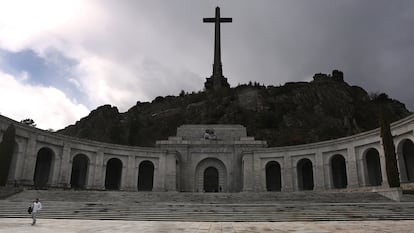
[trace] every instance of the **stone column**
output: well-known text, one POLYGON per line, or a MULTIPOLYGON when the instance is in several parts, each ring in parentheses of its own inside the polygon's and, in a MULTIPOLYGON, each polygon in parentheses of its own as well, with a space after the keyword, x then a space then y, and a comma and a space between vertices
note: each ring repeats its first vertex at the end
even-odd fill
POLYGON ((353 145, 349 145, 347 149, 347 158, 346 163, 347 181, 348 183, 347 188, 354 188, 359 187, 358 176, 357 161, 357 157, 355 152, 355 148, 353 145))
POLYGON ((360 186, 364 187, 367 186, 367 171, 366 162, 364 159, 364 155, 362 150, 359 150, 359 153, 361 154, 355 153, 358 173, 358 178, 360 186))
POLYGON ((328 158, 328 160, 327 161, 323 161, 324 176, 325 184, 325 189, 331 189, 335 188, 333 186, 332 178, 333 174, 332 175, 331 165, 328 158))
POLYGON ((47 185, 52 187, 56 187, 58 186, 60 170, 61 166, 62 157, 62 153, 61 151, 59 155, 59 152, 55 150, 53 150, 54 155, 52 161, 50 169, 49 179, 48 180, 47 185))
POLYGON ((137 187, 134 181, 135 181, 135 156, 131 155, 129 155, 127 159, 127 164, 125 167, 124 171, 122 175, 122 180, 123 180, 121 189, 123 190, 136 191, 137 189, 137 187))
POLYGON ((69 144, 65 142, 64 143, 62 151, 62 158, 60 162, 60 173, 54 172, 54 174, 59 174, 58 177, 58 185, 59 187, 63 187, 65 188, 70 187, 70 176, 72 167, 72 163, 70 163, 70 154, 71 148, 69 144))
POLYGON ((399 172, 400 181, 403 182, 408 182, 407 173, 406 165, 404 161, 404 155, 402 149, 400 150, 397 149, 399 147, 397 146, 396 145, 396 154, 397 164, 399 172))
POLYGON ((182 180, 181 185, 182 190, 189 192, 196 192, 197 187, 195 187, 196 172, 195 170, 197 165, 193 163, 192 157, 191 157, 189 153, 190 153, 188 148, 183 149, 179 150, 179 153, 182 155, 181 160, 180 169, 182 180))
POLYGON ((154 164, 154 184, 153 191, 160 192, 160 191, 164 191, 164 187, 165 163, 165 155, 161 156, 160 156, 154 164))
POLYGON ((262 175, 261 172, 260 156, 253 153, 252 155, 253 165, 252 163, 253 169, 253 175, 254 181, 253 186, 254 191, 261 192, 261 191, 265 191, 265 187, 262 187, 262 178, 261 180, 262 175))
POLYGON ((323 155, 320 151, 317 151, 315 155, 315 163, 313 166, 314 170, 313 175, 314 173, 314 186, 315 184, 314 190, 324 190, 325 188, 324 172, 323 155))
POLYGON ((176 191, 176 166, 176 158, 175 160, 176 155, 175 152, 173 152, 167 151, 165 157, 166 155, 165 172, 164 176, 165 178, 165 190, 168 191, 176 191))
POLYGON ((293 172, 295 172, 293 168, 292 170, 292 164, 291 157, 286 155, 284 157, 284 167, 280 170, 282 170, 281 176, 282 174, 282 191, 287 192, 294 191, 293 178, 293 172))
POLYGON ((33 181, 35 168, 36 164, 36 159, 37 155, 35 149, 36 151, 36 143, 37 145, 36 136, 34 135, 30 135, 28 140, 26 149, 25 153, 25 157, 23 165, 22 177, 21 182, 22 185, 33 185, 34 183, 33 181))
POLYGON ((99 190, 105 189, 104 183, 105 181, 105 169, 106 167, 104 163, 104 154, 102 150, 98 150, 97 153, 95 161, 95 167, 94 181, 92 185, 90 186, 94 189, 101 189, 99 190))
MULTIPOLYGON (((119 186, 119 190, 121 190, 123 191, 128 189, 128 181, 129 183, 128 176, 128 168, 129 164, 127 164, 128 160, 128 156, 126 159, 126 161, 122 158, 117 158, 121 160, 122 167, 121 172, 121 178, 119 186)), ((106 174, 106 168, 105 170, 105 176, 106 174)))
POLYGON ((94 185, 94 178, 96 166, 96 159, 97 155, 96 154, 90 157, 89 156, 90 160, 88 165, 87 176, 87 181, 85 185, 85 189, 92 189, 94 188, 93 183, 94 185))
POLYGON ((8 177, 8 185, 12 186, 21 184, 20 183, 20 181, 23 177, 22 176, 24 157, 23 151, 27 148, 23 147, 23 142, 17 138, 16 137, 16 141, 17 147, 14 149, 17 150, 13 152, 13 156, 8 177))
POLYGON ((244 192, 248 192, 253 191, 253 165, 254 167, 253 160, 253 155, 254 154, 251 153, 243 155, 242 161, 243 171, 243 190, 244 192))
POLYGON ((382 179, 383 181, 381 186, 387 188, 389 188, 388 177, 387 178, 386 167, 386 163, 384 151, 382 146, 382 142, 381 141, 379 150, 381 170, 382 175, 382 179))

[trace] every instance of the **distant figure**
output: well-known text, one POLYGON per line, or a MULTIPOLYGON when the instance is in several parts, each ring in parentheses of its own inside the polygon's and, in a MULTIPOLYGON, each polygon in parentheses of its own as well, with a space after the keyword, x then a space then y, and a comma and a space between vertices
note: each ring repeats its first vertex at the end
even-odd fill
POLYGON ((31 204, 32 210, 32 214, 31 212, 32 218, 33 220, 32 225, 35 225, 36 223, 36 219, 38 212, 42 209, 42 205, 40 201, 39 202, 39 198, 35 198, 37 199, 31 204))

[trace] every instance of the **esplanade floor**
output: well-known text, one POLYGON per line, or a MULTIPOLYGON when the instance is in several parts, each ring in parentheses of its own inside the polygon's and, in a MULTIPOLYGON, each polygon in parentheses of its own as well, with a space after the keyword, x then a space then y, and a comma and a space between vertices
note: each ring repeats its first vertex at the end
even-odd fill
POLYGON ((249 233, 274 232, 278 233, 305 232, 319 233, 336 232, 344 232, 351 233, 362 232, 366 233, 373 232, 377 233, 382 232, 399 233, 414 232, 414 220, 392 221, 334 221, 300 222, 213 222, 169 222, 147 221, 127 221, 105 220, 68 220, 46 219, 38 219, 38 223, 34 226, 31 226, 31 218, 0 218, 0 233, 23 232, 38 233, 67 233, 72 232, 80 233, 89 232, 109 233, 120 232, 161 233, 219 233, 224 232, 234 233, 238 232, 249 233))

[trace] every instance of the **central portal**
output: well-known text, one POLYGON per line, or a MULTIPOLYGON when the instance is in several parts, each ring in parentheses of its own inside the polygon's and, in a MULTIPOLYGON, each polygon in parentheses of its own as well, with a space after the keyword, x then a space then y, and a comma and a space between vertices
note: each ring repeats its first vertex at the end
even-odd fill
POLYGON ((219 190, 219 174, 217 169, 213 167, 209 167, 205 169, 204 174, 204 191, 207 192, 218 192, 219 190))
POLYGON ((206 158, 197 163, 195 170, 195 175, 194 192, 228 192, 227 181, 227 173, 226 168, 223 162, 217 158, 206 158))

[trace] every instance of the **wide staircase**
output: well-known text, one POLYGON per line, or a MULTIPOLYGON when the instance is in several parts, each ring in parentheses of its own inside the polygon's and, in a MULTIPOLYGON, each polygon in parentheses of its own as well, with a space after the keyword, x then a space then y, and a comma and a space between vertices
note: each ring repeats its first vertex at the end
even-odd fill
POLYGON ((414 219, 414 196, 405 194, 402 202, 395 202, 373 192, 294 192, 240 193, 185 193, 151 192, 94 191, 32 190, 25 190, 0 200, 0 218, 15 217, 31 217, 27 212, 28 205, 38 196, 44 206, 38 218, 71 219, 138 220, 163 221, 304 221, 337 220, 343 221, 350 220, 401 220, 414 219))

